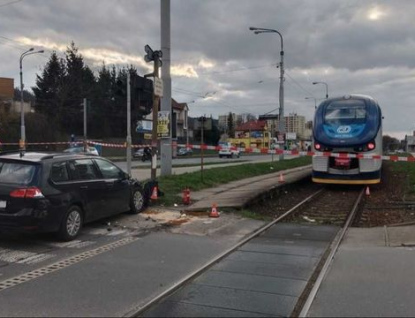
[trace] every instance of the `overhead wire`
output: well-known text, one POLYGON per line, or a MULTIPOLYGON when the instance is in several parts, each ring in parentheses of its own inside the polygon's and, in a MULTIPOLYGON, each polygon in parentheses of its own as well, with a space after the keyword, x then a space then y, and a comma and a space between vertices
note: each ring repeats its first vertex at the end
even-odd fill
POLYGON ((311 92, 307 90, 293 78, 286 72, 285 73, 288 77, 289 78, 295 83, 298 87, 309 95, 313 97, 315 96, 311 93, 311 92))

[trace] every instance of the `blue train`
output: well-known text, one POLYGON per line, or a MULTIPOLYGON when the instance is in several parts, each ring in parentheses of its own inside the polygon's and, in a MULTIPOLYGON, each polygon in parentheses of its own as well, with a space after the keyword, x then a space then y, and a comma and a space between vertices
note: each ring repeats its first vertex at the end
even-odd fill
POLYGON ((326 99, 320 104, 315 113, 313 132, 313 146, 316 151, 325 153, 313 156, 312 165, 312 180, 317 183, 336 184, 375 184, 381 181, 382 149, 382 114, 381 109, 377 102, 372 97, 361 95, 345 95, 347 96, 326 99))

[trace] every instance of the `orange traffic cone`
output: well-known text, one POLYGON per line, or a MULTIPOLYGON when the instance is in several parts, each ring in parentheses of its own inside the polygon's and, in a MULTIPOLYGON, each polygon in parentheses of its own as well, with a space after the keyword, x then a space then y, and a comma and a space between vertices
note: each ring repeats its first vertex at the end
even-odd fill
POLYGON ((212 206, 211 213, 210 211, 209 217, 215 218, 219 217, 219 214, 217 210, 217 206, 216 203, 213 203, 212 206))
POLYGON ((153 200, 157 200, 158 198, 158 190, 157 186, 154 186, 153 189, 152 193, 150 198, 153 200))
POLYGON ((369 187, 368 185, 366 188, 365 194, 368 196, 370 196, 370 192, 369 187))
POLYGON ((282 173, 280 173, 278 181, 280 183, 284 183, 285 182, 284 177, 282 173))

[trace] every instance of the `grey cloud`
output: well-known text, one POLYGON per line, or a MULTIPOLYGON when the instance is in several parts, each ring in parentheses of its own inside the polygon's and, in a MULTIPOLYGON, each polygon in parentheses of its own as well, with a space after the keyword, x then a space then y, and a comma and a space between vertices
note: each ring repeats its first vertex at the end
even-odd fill
MULTIPOLYGON (((173 97, 180 102, 197 100, 189 105, 192 115, 211 114, 215 116, 231 111, 250 112, 259 115, 278 107, 279 70, 272 66, 244 71, 233 71, 241 68, 279 63, 280 42, 277 34, 254 35, 248 28, 253 26, 276 29, 284 35, 286 76, 285 84, 286 112, 298 112, 311 120, 315 101, 303 99, 310 94, 318 98, 324 97, 324 88, 318 85, 312 86, 311 81, 321 80, 329 82, 330 95, 344 94, 352 92, 368 94, 378 99, 385 112, 385 128, 390 131, 400 131, 413 128, 412 117, 407 115, 415 101, 413 95, 415 35, 415 2, 402 0, 389 1, 263 0, 172 0, 171 5, 171 51, 173 63, 189 63, 201 74, 199 78, 173 77, 173 97), (368 10, 376 6, 387 13, 377 21, 369 21, 366 17, 368 10), (202 57, 215 63, 214 69, 206 69, 196 66, 202 57), (199 95, 207 92, 217 91, 217 102, 202 99, 199 95)), ((13 39, 24 36, 31 38, 45 38, 66 46, 73 40, 80 49, 92 48, 113 50, 142 57, 144 53, 144 45, 148 44, 158 50, 160 46, 160 2, 152 0, 131 1, 127 0, 77 0, 65 1, 43 0, 31 0, 0 8, 0 35, 13 39)), ((18 58, 24 48, 17 43, 0 39, 0 76, 18 77, 18 58)), ((31 57, 25 60, 25 80, 30 86, 34 84, 35 72, 39 73, 47 58, 31 57)))

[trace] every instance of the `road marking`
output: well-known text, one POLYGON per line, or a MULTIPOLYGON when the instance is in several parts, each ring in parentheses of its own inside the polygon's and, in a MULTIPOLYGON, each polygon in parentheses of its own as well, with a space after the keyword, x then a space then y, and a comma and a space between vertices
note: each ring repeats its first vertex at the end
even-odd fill
POLYGON ((7 279, 3 281, 0 281, 0 292, 6 289, 11 288, 51 273, 65 268, 78 263, 82 261, 112 250, 117 248, 131 243, 140 239, 136 237, 128 237, 117 241, 97 248, 89 251, 84 252, 57 262, 12 278, 7 279))
POLYGON ((65 242, 56 242, 48 243, 48 245, 50 245, 54 247, 63 248, 82 248, 97 243, 93 241, 89 241, 73 240, 75 241, 65 242))
POLYGON ((18 264, 22 264, 31 265, 36 264, 51 258, 55 256, 56 255, 50 254, 38 254, 34 255, 25 259, 17 261, 18 264))
POLYGON ((8 263, 31 264, 35 264, 47 259, 48 259, 54 256, 55 255, 49 254, 35 253, 24 251, 5 249, 0 248, 0 261, 2 261, 8 263))
POLYGON ((108 234, 106 235, 111 236, 115 236, 119 235, 124 234, 128 231, 126 230, 117 230, 113 231, 108 232, 108 234))

